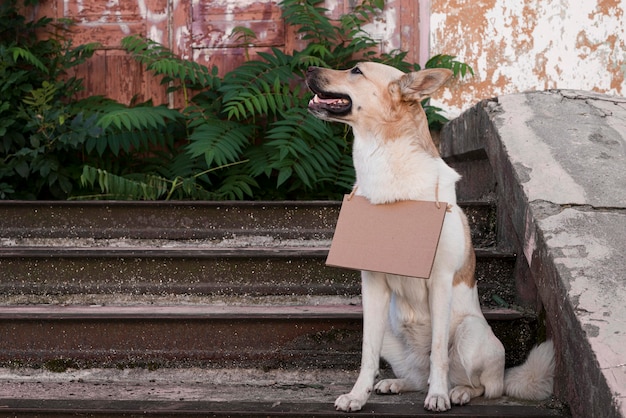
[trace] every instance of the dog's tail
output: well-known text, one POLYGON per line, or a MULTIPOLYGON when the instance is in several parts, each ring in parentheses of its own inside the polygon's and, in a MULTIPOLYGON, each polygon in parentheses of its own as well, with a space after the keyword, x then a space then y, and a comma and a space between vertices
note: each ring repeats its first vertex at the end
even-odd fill
POLYGON ((524 364, 505 371, 504 386, 504 391, 506 395, 521 399, 532 400, 543 400, 548 398, 552 394, 555 366, 555 355, 553 341, 549 340, 533 348, 524 364))

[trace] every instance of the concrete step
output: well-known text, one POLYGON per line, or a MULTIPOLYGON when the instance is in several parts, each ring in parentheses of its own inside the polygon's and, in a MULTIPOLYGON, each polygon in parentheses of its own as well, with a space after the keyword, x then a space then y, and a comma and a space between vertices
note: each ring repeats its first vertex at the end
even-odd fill
MULTIPOLYGON (((131 295, 133 303, 173 300, 180 296, 193 297, 246 295, 251 296, 286 295, 329 295, 358 296, 360 292, 360 272, 325 266, 330 241, 298 241, 298 246, 269 245, 262 247, 224 247, 207 242, 201 246, 196 243, 167 247, 132 246, 127 242, 125 247, 99 246, 70 247, 45 245, 32 247, 12 246, 0 247, 0 269, 5 273, 0 286, 0 304, 29 303, 121 303, 131 295)), ((482 304, 494 307, 494 296, 509 303, 514 303, 515 288, 511 279, 516 255, 491 249, 477 249, 477 275, 482 304)))
MULTIPOLYGON (((0 307, 0 364, 11 367, 18 366, 42 367, 52 370, 64 370, 68 368, 113 367, 179 367, 184 366, 219 367, 290 368, 309 369, 336 368, 357 369, 360 361, 362 325, 362 313, 360 305, 352 304, 324 305, 238 305, 212 305, 138 306, 89 306, 29 305, 0 307)), ((508 309, 485 309, 484 313, 495 333, 505 344, 508 365, 520 364, 537 340, 538 320, 535 316, 508 309)))
MULTIPOLYGON (((68 370, 59 374, 39 369, 0 369, 0 417, 90 416, 125 417, 139 416, 168 417, 174 416, 197 417, 333 417, 367 416, 388 417, 430 417, 442 415, 456 417, 550 417, 567 416, 556 402, 526 402, 504 397, 494 400, 476 398, 468 405, 457 407, 443 414, 428 413, 423 409, 424 393, 415 392, 398 395, 373 395, 362 411, 354 414, 334 411, 333 402, 337 396, 349 391, 356 378, 357 371, 338 368, 314 370, 210 369, 196 368, 148 370, 147 369, 100 369, 68 370)), ((387 377, 388 371, 383 370, 383 377, 387 377)))

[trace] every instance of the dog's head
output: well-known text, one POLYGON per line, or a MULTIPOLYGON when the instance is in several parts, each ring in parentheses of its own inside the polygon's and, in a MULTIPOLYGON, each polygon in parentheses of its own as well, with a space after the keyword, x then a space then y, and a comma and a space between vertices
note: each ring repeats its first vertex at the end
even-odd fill
POLYGON ((348 70, 334 70, 317 67, 309 68, 306 75, 307 84, 315 96, 310 100, 308 108, 316 116, 325 120, 347 123, 355 129, 363 128, 368 129, 393 125, 400 125, 412 118, 426 118, 419 102, 434 92, 450 78, 452 71, 445 69, 428 69, 416 72, 405 73, 395 68, 375 62, 362 62, 348 70))

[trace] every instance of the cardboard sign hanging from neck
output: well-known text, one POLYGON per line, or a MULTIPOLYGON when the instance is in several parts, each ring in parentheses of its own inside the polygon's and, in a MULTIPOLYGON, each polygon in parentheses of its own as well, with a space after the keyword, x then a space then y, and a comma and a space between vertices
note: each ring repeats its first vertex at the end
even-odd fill
POLYGON ((378 205, 371 204, 365 197, 345 195, 343 201, 331 246, 326 263, 327 265, 352 269, 373 271, 422 278, 430 277, 447 207, 445 202, 419 201, 410 200, 378 205))

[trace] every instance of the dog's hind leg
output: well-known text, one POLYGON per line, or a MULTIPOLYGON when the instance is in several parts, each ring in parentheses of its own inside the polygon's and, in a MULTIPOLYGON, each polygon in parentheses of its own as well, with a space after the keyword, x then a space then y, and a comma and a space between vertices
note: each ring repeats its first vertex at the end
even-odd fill
POLYGON ((364 271, 362 275, 363 334, 361 369, 357 380, 350 393, 339 396, 335 402, 335 409, 345 411, 357 411, 361 409, 368 399, 373 389, 373 384, 379 370, 380 357, 384 333, 387 326, 390 297, 390 291, 384 274, 364 271))
POLYGON ((473 398, 484 394, 486 398, 491 398, 501 396, 503 392, 504 372, 504 349, 501 343, 495 336, 486 321, 482 318, 475 316, 467 316, 457 328, 450 353, 450 379, 453 386, 450 392, 450 399, 453 404, 466 404, 473 398))

